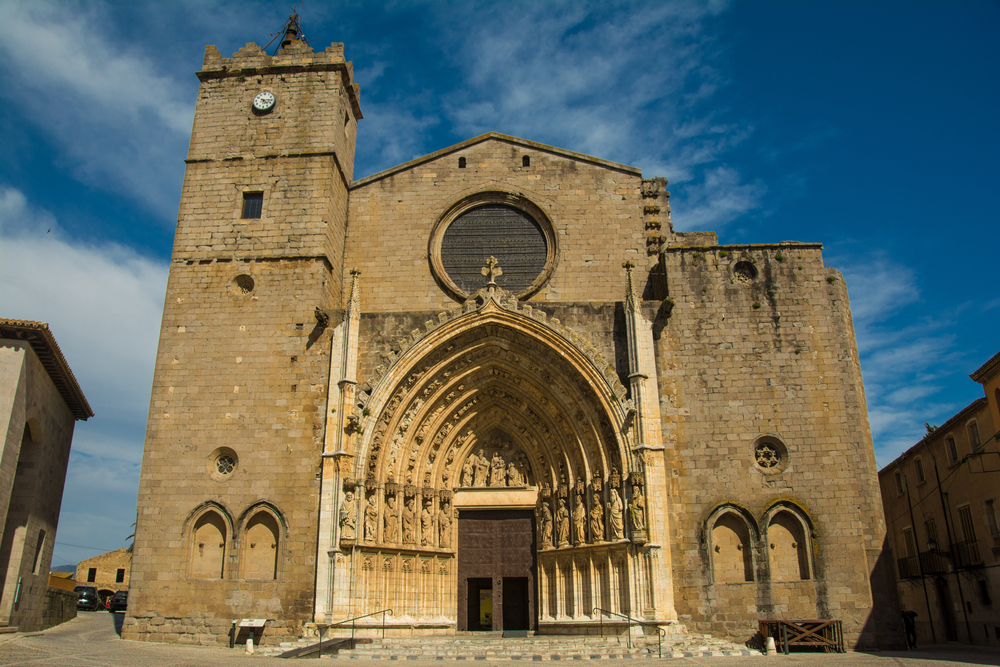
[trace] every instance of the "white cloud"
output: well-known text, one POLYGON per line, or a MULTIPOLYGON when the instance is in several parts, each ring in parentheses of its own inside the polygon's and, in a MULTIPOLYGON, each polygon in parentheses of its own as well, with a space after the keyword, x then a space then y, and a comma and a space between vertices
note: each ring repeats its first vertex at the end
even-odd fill
POLYGON ((71 163, 75 176, 88 184, 132 197, 167 220, 176 212, 183 158, 192 123, 194 106, 194 86, 185 85, 165 74, 139 50, 121 47, 122 41, 113 39, 95 8, 86 13, 67 12, 63 5, 44 2, 0 3, 0 56, 3 62, 0 93, 11 111, 20 111, 23 121, 35 125, 54 140, 71 163))
POLYGON ((879 253, 860 253, 833 259, 829 262, 842 271, 848 288, 865 386, 871 427, 880 466, 887 464, 925 435, 924 422, 941 423, 963 406, 940 400, 944 379, 954 375, 957 357, 956 336, 948 331, 952 323, 946 311, 931 317, 921 312, 922 301, 916 272, 879 253))
POLYGON ((32 207, 18 190, 0 187, 0 292, 4 317, 47 322, 96 415, 86 422, 77 422, 63 506, 81 514, 68 528, 65 516, 60 526, 60 536, 68 530, 91 536, 90 541, 74 542, 88 546, 96 539, 117 549, 122 537, 101 533, 112 528, 120 532, 121 524, 108 518, 117 512, 101 504, 103 496, 121 494, 120 502, 134 504, 167 276, 167 262, 146 258, 115 244, 88 246, 68 241, 52 214, 32 207), (100 525, 84 522, 84 516, 102 516, 100 525), (109 484, 115 491, 100 491, 109 484))

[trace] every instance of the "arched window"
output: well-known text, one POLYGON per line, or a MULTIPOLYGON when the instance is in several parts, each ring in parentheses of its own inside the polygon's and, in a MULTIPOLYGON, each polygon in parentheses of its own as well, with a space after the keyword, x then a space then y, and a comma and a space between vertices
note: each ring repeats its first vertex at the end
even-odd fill
POLYGON ((216 510, 209 510, 200 516, 196 521, 192 531, 191 576, 196 578, 219 579, 224 578, 224 563, 227 534, 227 522, 216 510))
POLYGON ((745 520, 735 512, 728 511, 719 515, 712 525, 711 534, 711 556, 714 583, 737 583, 754 581, 753 570, 752 545, 750 531, 745 520))
POLYGON ((795 508, 782 505, 772 510, 766 524, 766 533, 765 540, 769 561, 771 580, 777 582, 807 580, 811 578, 809 538, 810 532, 807 520, 802 513, 795 508))
POLYGON ((256 512, 247 522, 243 534, 243 578, 248 580, 263 581, 271 581, 277 579, 277 569, 280 532, 278 522, 270 512, 263 510, 256 512))

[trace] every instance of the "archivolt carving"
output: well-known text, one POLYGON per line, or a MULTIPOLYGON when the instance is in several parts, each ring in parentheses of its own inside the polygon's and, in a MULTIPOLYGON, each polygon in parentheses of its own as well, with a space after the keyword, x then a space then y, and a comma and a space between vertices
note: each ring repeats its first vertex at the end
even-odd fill
MULTIPOLYGON (((430 491, 465 486, 533 486, 566 489, 574 479, 601 479, 609 469, 630 469, 625 439, 615 430, 624 422, 624 388, 599 373, 580 336, 572 346, 573 333, 553 327, 528 306, 499 309, 493 295, 479 310, 451 321, 446 317, 427 330, 427 340, 417 344, 423 336, 411 337, 410 345, 393 360, 393 371, 384 370, 379 386, 361 398, 366 410, 361 422, 363 436, 355 473, 372 487, 393 476, 408 485, 421 485, 430 491), (474 470, 479 456, 487 458, 485 477, 474 470), (466 469, 472 463, 471 478, 466 469)), ((567 543, 568 519, 560 514, 562 531, 554 541, 567 543)), ((432 515, 421 532, 431 537, 432 515)), ((406 530, 406 505, 402 508, 403 534, 406 530)), ((567 501, 566 512, 578 509, 567 501)), ((553 515, 560 508, 552 504, 553 515)))

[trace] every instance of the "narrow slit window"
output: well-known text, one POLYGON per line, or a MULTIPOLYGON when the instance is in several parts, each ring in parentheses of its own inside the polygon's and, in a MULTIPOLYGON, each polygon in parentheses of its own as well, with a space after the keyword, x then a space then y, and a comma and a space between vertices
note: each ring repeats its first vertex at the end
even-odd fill
POLYGON ((88 568, 87 583, 92 583, 96 581, 97 572, 97 568, 88 568))
POLYGON ((125 570, 124 568, 118 568, 116 574, 116 583, 124 583, 125 570))
POLYGON ((261 218, 263 201, 263 192, 249 192, 244 193, 242 215, 242 219, 257 219, 261 218))
POLYGON ((459 157, 458 162, 458 167, 462 169, 466 168, 466 166, 467 162, 465 157, 459 157))
POLYGON ((529 167, 530 165, 530 156, 526 155, 522 157, 522 166, 525 167, 529 167))

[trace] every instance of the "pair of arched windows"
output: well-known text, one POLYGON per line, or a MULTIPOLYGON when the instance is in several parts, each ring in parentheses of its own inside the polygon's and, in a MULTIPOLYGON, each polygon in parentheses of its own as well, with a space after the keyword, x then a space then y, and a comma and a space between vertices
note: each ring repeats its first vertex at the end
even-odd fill
POLYGON ((808 538, 810 531, 808 518, 799 508, 787 502, 774 506, 765 512, 760 525, 746 509, 728 503, 716 509, 707 522, 712 578, 715 583, 737 583, 754 581, 759 559, 765 561, 772 582, 806 580, 811 578, 811 556, 808 538))
MULTIPOLYGON (((270 581, 279 578, 279 547, 282 534, 280 512, 266 504, 249 508, 239 523, 233 544, 239 546, 238 578, 257 581, 270 581)), ((215 503, 208 503, 194 515, 190 535, 190 576, 194 578, 217 579, 232 578, 233 574, 226 569, 227 551, 230 547, 229 536, 234 532, 234 524, 226 510, 215 503)))

